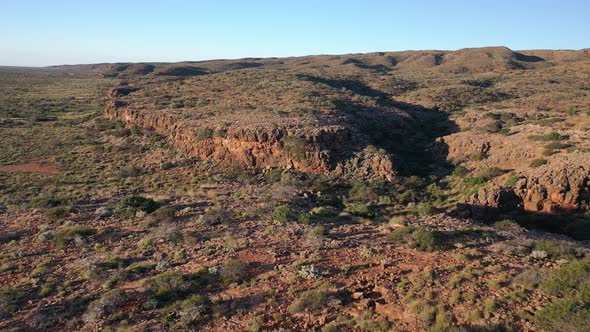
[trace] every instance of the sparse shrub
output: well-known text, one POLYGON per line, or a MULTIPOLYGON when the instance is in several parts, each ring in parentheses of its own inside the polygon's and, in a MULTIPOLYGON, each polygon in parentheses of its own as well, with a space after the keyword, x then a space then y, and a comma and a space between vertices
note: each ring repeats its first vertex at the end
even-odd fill
POLYGON ((540 283, 542 282, 545 277, 546 273, 544 273, 540 270, 536 268, 531 268, 523 271, 514 278, 513 282, 518 285, 522 286, 523 288, 531 290, 537 288, 540 283))
POLYGON ((211 139, 213 138, 214 132, 212 129, 205 127, 198 130, 195 137, 196 141, 199 142, 204 140, 211 139))
POLYGON ((401 215, 397 216, 391 217, 388 223, 389 225, 394 226, 406 226, 408 223, 408 219, 404 216, 401 215))
POLYGON ((348 193, 348 199, 353 202, 370 203, 378 200, 379 196, 378 191, 376 187, 379 184, 372 184, 368 185, 364 183, 360 182, 353 185, 353 186, 348 193))
POLYGON ((29 204, 31 208, 49 209, 50 208, 62 205, 67 205, 70 200, 69 198, 63 197, 34 197, 29 204))
POLYGON ((141 175, 142 171, 143 170, 139 167, 135 165, 126 165, 121 168, 118 173, 118 176, 121 178, 137 177, 137 176, 141 175))
POLYGON ((541 289, 552 295, 561 296, 567 296, 580 291, 585 287, 589 287, 590 285, 589 281, 590 271, 590 258, 571 262, 552 272, 541 284, 541 289))
POLYGON ((310 264, 306 265, 302 265, 299 270, 299 274, 302 278, 307 279, 317 279, 322 277, 323 275, 323 271, 322 271, 313 264, 310 264))
POLYGON ((0 318, 7 318, 11 317, 15 313, 17 308, 21 306, 24 298, 24 293, 20 289, 16 288, 4 288, 0 290, 0 318))
POLYGON ((351 215, 361 217, 370 217, 372 216, 372 212, 370 208, 367 204, 359 203, 348 203, 345 210, 351 214, 351 215))
POLYGON ((282 140, 283 150, 287 156, 287 157, 292 159, 298 161, 304 160, 306 156, 306 144, 304 140, 298 137, 294 136, 285 136, 282 140))
POLYGON ((452 172, 452 175, 458 177, 465 177, 468 173, 469 175, 469 170, 465 167, 461 165, 459 165, 454 168, 452 172))
POLYGON ((311 210, 311 214, 316 217, 320 218, 331 217, 337 215, 337 213, 331 209, 326 207, 322 207, 316 207, 311 210))
POLYGON ((294 214, 294 212, 286 205, 280 205, 276 207, 275 208, 273 212, 273 219, 274 221, 283 223, 289 221, 293 218, 294 214))
POLYGON ((53 220, 60 220, 66 218, 69 214, 70 210, 68 208, 61 206, 58 206, 50 208, 45 212, 45 215, 48 219, 53 220))
POLYGON ((298 313, 307 310, 311 312, 317 311, 321 309, 326 305, 328 298, 327 294, 325 292, 318 290, 309 290, 301 293, 299 297, 288 307, 288 313, 293 314, 298 313))
POLYGON ((492 133, 497 133, 501 131, 503 127, 501 122, 497 121, 495 121, 487 124, 482 128, 485 132, 492 133))
POLYGON ((511 172, 506 180, 505 184, 503 185, 506 187, 514 187, 520 178, 520 176, 513 172, 511 172))
POLYGON ((487 159, 488 155, 486 152, 482 151, 475 153, 469 157, 471 158, 469 159, 476 161, 481 161, 485 159, 487 159))
POLYGON ((159 205, 158 203, 151 199, 140 196, 135 195, 126 197, 117 202, 116 206, 114 211, 117 215, 127 217, 135 215, 136 212, 141 211, 146 213, 150 213, 158 209, 159 205))
POLYGON ((126 301, 126 294, 124 290, 118 289, 108 291, 108 292, 104 294, 97 300, 91 303, 83 317, 83 321, 90 323, 95 323, 100 321, 110 314, 114 312, 119 309, 122 304, 126 301))
POLYGON ((507 172, 498 167, 491 167, 483 170, 479 175, 481 177, 487 181, 504 174, 507 172))
POLYGON ((428 324, 432 322, 436 317, 436 308, 433 306, 422 300, 417 299, 409 304, 410 309, 417 315, 420 320, 428 324))
POLYGON ((547 164, 547 160, 542 158, 539 158, 534 160, 530 163, 530 167, 536 168, 541 166, 547 164))
POLYGON ((567 147, 571 146, 571 145, 559 142, 555 141, 557 142, 552 142, 545 145, 545 149, 548 150, 558 150, 567 148, 567 147))
POLYGON ((550 133, 545 135, 541 138, 545 141, 558 141, 565 140, 569 138, 570 137, 566 135, 562 135, 557 132, 552 132, 550 133))
POLYGON ((339 330, 338 326, 330 324, 329 324, 322 326, 321 332, 339 332, 339 330))
POLYGON ((204 295, 195 294, 188 298, 177 302, 176 302, 164 310, 163 316, 165 322, 171 322, 176 321, 177 323, 176 328, 188 329, 193 328, 207 321, 210 317, 212 309, 212 304, 209 298, 204 295))
POLYGON ((224 284, 228 285, 232 283, 240 283, 246 280, 249 276, 249 267, 247 263, 239 259, 230 259, 223 264, 221 268, 220 275, 221 279, 224 284))
POLYGON ((100 207, 95 211, 95 215, 99 217, 100 218, 107 218, 111 216, 112 214, 112 210, 108 208, 103 206, 104 207, 100 207))
POLYGON ((163 222, 156 228, 151 232, 154 238, 163 240, 167 242, 177 243, 181 242, 184 237, 182 232, 178 225, 174 223, 170 222, 163 222))
POLYGON ((434 206, 429 202, 421 202, 417 204, 416 204, 414 208, 413 209, 413 213, 419 216, 427 216, 436 213, 436 210, 434 206))
POLYGON ((92 228, 80 226, 75 226, 73 227, 67 228, 60 231, 55 234, 55 241, 58 248, 62 249, 66 249, 69 244, 77 238, 84 238, 96 234, 96 229, 92 228))
POLYGON ((331 195, 324 194, 320 196, 316 200, 318 204, 323 205, 331 206, 337 208, 341 208, 344 206, 342 201, 339 197, 331 195))
POLYGON ((582 301, 569 297, 568 298, 559 300, 546 306, 535 314, 534 319, 535 323, 541 328, 546 331, 557 331, 561 332, 580 331, 590 331, 590 308, 587 302, 582 301))
POLYGON ((388 239, 391 241, 398 242, 403 244, 407 244, 411 247, 423 251, 432 251, 436 248, 437 244, 436 237, 434 233, 430 231, 423 227, 405 226, 406 227, 401 227, 395 230, 388 235, 388 239))
POLYGON ((169 223, 173 221, 174 219, 176 210, 174 208, 170 207, 160 207, 148 215, 146 219, 149 225, 153 225, 163 223, 169 223))
POLYGON ((313 223, 313 219, 311 214, 302 212, 300 213, 299 213, 297 218, 298 222, 303 223, 301 224, 306 224, 308 225, 313 223))
POLYGON ((461 291, 457 290, 453 290, 449 296, 449 300, 448 300, 450 304, 454 304, 459 303, 462 297, 461 291))
POLYGON ((506 219, 507 220, 502 220, 494 223, 494 227, 498 229, 508 229, 516 227, 518 224, 512 220, 506 219))
POLYGON ((177 271, 165 271, 145 281, 144 286, 148 294, 157 301, 163 303, 167 303, 178 299, 182 297, 190 290, 193 285, 183 274, 177 271))
POLYGON ((143 134, 141 128, 137 126, 134 126, 130 128, 130 132, 131 136, 142 136, 143 134))
POLYGON ((547 257, 554 260, 565 259, 570 260, 574 258, 574 253, 575 251, 573 246, 566 241, 552 240, 547 239, 535 241, 534 250, 538 251, 542 251, 546 253, 547 257))
POLYGON ((467 185, 471 187, 475 187, 480 186, 485 184, 487 180, 484 177, 480 176, 477 176, 473 177, 465 177, 463 180, 463 182, 467 185))

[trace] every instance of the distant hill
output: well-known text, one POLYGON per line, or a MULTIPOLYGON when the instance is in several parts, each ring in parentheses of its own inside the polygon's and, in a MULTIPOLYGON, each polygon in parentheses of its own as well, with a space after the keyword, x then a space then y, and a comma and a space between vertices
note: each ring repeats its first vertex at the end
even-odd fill
POLYGON ((416 71, 450 73, 480 73, 530 69, 551 66, 557 62, 572 61, 577 61, 590 58, 590 50, 545 50, 513 51, 506 47, 486 47, 482 48, 468 48, 452 51, 435 50, 387 52, 378 52, 362 54, 330 55, 315 55, 299 57, 280 58, 250 58, 231 60, 213 60, 190 62, 166 63, 127 63, 53 66, 46 69, 65 70, 73 72, 95 72, 106 77, 126 77, 147 75, 158 76, 190 76, 261 67, 272 69, 328 69, 343 72, 362 72, 416 71))

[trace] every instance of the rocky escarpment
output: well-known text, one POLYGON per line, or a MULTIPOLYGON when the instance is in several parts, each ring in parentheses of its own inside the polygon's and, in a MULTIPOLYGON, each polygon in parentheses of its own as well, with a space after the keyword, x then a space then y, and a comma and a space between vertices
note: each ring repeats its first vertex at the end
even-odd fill
POLYGON ((210 123, 199 123, 183 121, 182 116, 168 110, 135 109, 117 98, 126 96, 138 90, 131 86, 120 86, 109 93, 110 100, 105 111, 107 118, 122 120, 129 124, 138 126, 166 136, 181 153, 202 158, 209 158, 225 163, 247 168, 261 169, 278 167, 316 174, 328 174, 336 176, 359 176, 365 178, 379 177, 391 181, 396 174, 392 155, 371 147, 349 127, 342 125, 305 126, 293 119, 286 118, 278 119, 267 119, 262 115, 252 123, 219 121, 210 123))
POLYGON ((500 212, 510 212, 518 209, 530 212, 554 213, 573 212, 588 209, 590 201, 590 166, 584 158, 570 157, 538 168, 522 176, 513 187, 506 188, 497 185, 481 189, 478 193, 471 198, 470 203, 475 206, 494 207, 500 212))
POLYGON ((532 142, 523 137, 497 137, 486 134, 475 135, 467 133, 458 133, 439 139, 439 143, 448 146, 448 158, 455 161, 462 160, 464 164, 473 169, 475 174, 491 168, 502 169, 506 174, 511 172, 520 179, 510 186, 504 186, 506 176, 499 177, 493 184, 480 189, 478 193, 469 199, 468 203, 480 217, 489 217, 491 211, 502 212, 514 212, 519 211, 547 213, 558 213, 583 211, 588 209, 590 198, 590 154, 583 151, 568 153, 563 152, 550 156, 543 155, 543 146, 537 142, 532 142), (544 162, 538 166, 531 166, 534 160, 544 162))

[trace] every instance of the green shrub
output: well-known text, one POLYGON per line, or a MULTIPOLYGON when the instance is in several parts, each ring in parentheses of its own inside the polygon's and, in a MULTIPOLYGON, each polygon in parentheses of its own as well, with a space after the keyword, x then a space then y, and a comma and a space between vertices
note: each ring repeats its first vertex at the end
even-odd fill
POLYGON ((246 280, 249 276, 249 265, 245 262, 239 259, 230 259, 223 264, 221 268, 220 275, 221 279, 224 284, 228 285, 232 283, 241 283, 246 280))
POLYGON ((590 331, 590 305, 586 302, 580 301, 573 298, 565 298, 557 301, 546 306, 542 309, 535 313, 534 320, 539 327, 545 331, 561 331, 565 332, 584 331, 590 331))
POLYGON ((315 226, 307 232, 308 235, 323 236, 327 235, 327 231, 325 227, 321 226, 315 226))
POLYGON ((483 185, 487 182, 485 178, 482 176, 477 176, 475 177, 465 177, 463 180, 463 182, 467 185, 471 187, 474 187, 483 185))
POLYGON ((506 187, 514 187, 520 178, 520 176, 513 172, 511 173, 510 173, 504 185, 506 187))
POLYGON ((452 175, 458 177, 465 177, 468 173, 469 175, 469 170, 465 167, 461 165, 459 165, 454 168, 452 172, 452 175))
POLYGON ((494 223, 494 227, 498 229, 509 229, 518 226, 518 224, 511 220, 507 219, 505 220, 499 221, 494 223))
POLYGON ((24 299, 24 293, 20 289, 16 288, 4 288, 0 290, 0 318, 10 318, 23 303, 24 299))
POLYGON ((348 199, 353 202, 370 203, 378 200, 379 196, 378 191, 375 185, 368 185, 364 183, 355 183, 348 193, 348 199))
POLYGON ((486 181, 488 181, 494 178, 504 174, 507 172, 498 167, 491 167, 483 170, 482 171, 479 175, 481 177, 486 181))
POLYGON ((123 167, 118 171, 118 176, 121 178, 125 178, 136 177, 142 174, 142 169, 139 167, 135 165, 127 165, 123 167))
POLYGON ((485 159, 487 159, 488 156, 486 152, 481 151, 476 153, 470 156, 470 159, 476 161, 481 161, 485 159))
POLYGON ((71 200, 67 198, 43 197, 36 197, 31 200, 30 204, 29 204, 31 208, 38 208, 47 209, 58 206, 66 204, 71 200))
POLYGON ((303 223, 301 224, 306 224, 308 225, 313 223, 313 219, 311 214, 302 212, 300 213, 299 213, 297 218, 298 222, 303 223))
POLYGON ((68 245, 77 237, 84 238, 96 234, 96 229, 92 228, 80 226, 73 227, 67 228, 56 233, 54 239, 58 248, 63 249, 67 248, 68 245))
POLYGON ((100 298, 91 303, 88 307, 83 317, 84 321, 92 323, 100 321, 110 314, 117 310, 123 305, 127 298, 125 291, 120 289, 116 289, 107 292, 103 294, 100 298))
POLYGON ((289 221, 293 218, 295 214, 293 210, 292 210, 286 205, 278 205, 280 206, 276 206, 273 212, 273 219, 274 221, 283 223, 289 221))
POLYGON ((555 150, 564 149, 570 146, 572 146, 568 144, 559 142, 552 142, 545 145, 545 149, 550 150, 555 150))
POLYGON ((311 312, 317 311, 321 309, 326 305, 328 298, 327 294, 325 292, 317 290, 309 290, 301 293, 299 297, 288 307, 288 313, 293 314, 298 313, 307 310, 311 312))
POLYGON ((547 257, 554 260, 565 259, 571 260, 574 259, 575 248, 569 243, 565 241, 553 240, 546 239, 544 240, 539 240, 535 242, 534 250, 543 251, 547 254, 547 257))
POLYGON ((432 203, 428 202, 419 202, 413 209, 413 213, 419 216, 427 216, 436 213, 436 210, 432 203))
POLYGON ((306 156, 306 144, 304 140, 298 137, 294 136, 285 136, 281 142, 283 146, 283 150, 288 158, 298 161, 304 160, 306 156))
POLYGON ((173 221, 174 219, 176 210, 174 208, 170 207, 160 207, 151 213, 147 218, 149 224, 151 225, 163 223, 168 223, 173 221))
POLYGON ((330 217, 337 215, 337 213, 331 209, 321 206, 323 207, 316 207, 311 210, 311 214, 319 218, 330 217))
POLYGON ((65 218, 69 215, 70 209, 61 206, 57 206, 55 207, 49 208, 49 209, 45 211, 45 215, 48 219, 56 221, 57 220, 61 220, 65 218))
POLYGON ((148 213, 150 213, 158 209, 159 205, 158 203, 151 199, 135 195, 126 197, 117 202, 114 212, 120 216, 126 216, 126 217, 135 215, 136 212, 141 211, 148 213))
POLYGON ((181 273, 177 271, 168 271, 159 274, 145 281, 144 286, 149 296, 162 303, 167 303, 184 297, 189 290, 193 287, 193 284, 181 273))
POLYGON ((502 125, 499 121, 493 121, 495 122, 491 122, 482 127, 482 128, 485 132, 492 133, 497 133, 502 130, 503 126, 502 125))
POLYGON ((557 132, 551 132, 551 133, 544 135, 543 138, 544 141, 556 141, 565 140, 569 138, 570 137, 566 135, 562 135, 557 132))
POLYGON ((141 128, 137 126, 132 126, 130 130, 130 134, 133 136, 141 136, 143 134, 141 128))
POLYGON ((338 208, 342 208, 344 206, 342 201, 339 197, 331 195, 323 194, 316 199, 317 203, 321 205, 325 205, 334 207, 338 208))
POLYGON ((196 141, 199 142, 204 140, 213 138, 214 134, 214 132, 212 129, 205 127, 198 130, 195 137, 196 141))
POLYGON ((361 217, 372 217, 373 215, 369 205, 362 203, 347 203, 345 211, 349 212, 351 215, 361 217))
POLYGON ((590 282, 590 258, 584 258, 586 259, 573 261, 552 272, 541 284, 541 289, 552 295, 559 296, 568 296, 578 292, 586 287, 588 287, 590 282))
POLYGON ((174 303, 166 308, 163 312, 164 321, 168 323, 173 321, 177 322, 175 327, 185 329, 193 328, 207 321, 210 317, 212 310, 212 301, 205 295, 194 294, 188 298, 174 303))
POLYGON ((421 251, 432 251, 436 249, 437 245, 437 241, 435 233, 432 232, 423 227, 411 226, 404 226, 396 229, 388 235, 388 240, 404 244, 408 244, 410 247, 415 248, 421 251))
POLYGON ((530 163, 530 167, 534 167, 534 168, 547 164, 547 160, 542 158, 539 158, 534 160, 530 163))

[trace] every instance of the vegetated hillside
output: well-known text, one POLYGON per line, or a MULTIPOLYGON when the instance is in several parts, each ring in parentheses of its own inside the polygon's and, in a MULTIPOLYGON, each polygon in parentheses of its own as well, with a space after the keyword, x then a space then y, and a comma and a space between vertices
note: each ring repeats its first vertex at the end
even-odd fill
POLYGON ((590 328, 588 312, 589 249, 590 143, 590 53, 583 51, 514 51, 501 47, 449 51, 417 51, 170 63, 77 65, 45 68, 0 68, 0 260, 0 328, 8 330, 158 330, 249 331, 272 330, 371 331, 584 331, 590 328))

